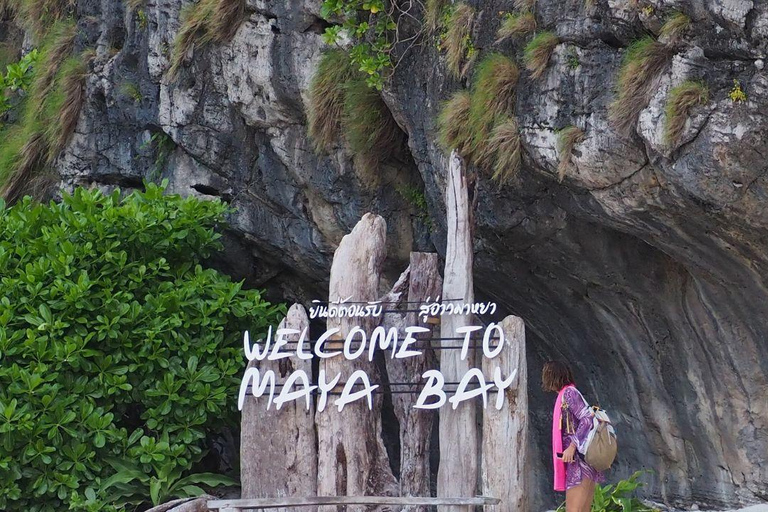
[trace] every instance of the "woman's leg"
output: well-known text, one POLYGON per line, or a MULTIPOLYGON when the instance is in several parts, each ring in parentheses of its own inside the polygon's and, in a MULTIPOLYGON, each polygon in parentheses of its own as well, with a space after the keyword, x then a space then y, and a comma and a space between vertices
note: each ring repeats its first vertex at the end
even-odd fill
POLYGON ((579 485, 571 488, 566 491, 566 512, 590 512, 595 489, 595 482, 585 477, 579 485))

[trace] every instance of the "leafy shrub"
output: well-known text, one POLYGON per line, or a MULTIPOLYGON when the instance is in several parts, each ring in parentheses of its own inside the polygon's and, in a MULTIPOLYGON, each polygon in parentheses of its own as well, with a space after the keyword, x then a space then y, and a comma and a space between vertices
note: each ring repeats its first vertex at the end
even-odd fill
POLYGON ((143 498, 194 493, 193 479, 178 483, 206 454, 206 439, 217 431, 236 424, 238 416, 234 399, 242 366, 237 333, 247 327, 259 332, 275 320, 280 309, 263 301, 258 290, 246 291, 216 271, 202 268, 200 262, 221 247, 214 229, 227 210, 224 204, 163 195, 163 188, 148 183, 146 191, 121 198, 119 190, 109 195, 80 188, 59 203, 36 204, 28 197, 8 209, 0 202, 0 273, 3 292, 0 301, 0 510, 61 511, 70 503, 79 510, 109 510, 101 505, 114 493, 125 503, 136 503, 138 487, 143 498), (148 478, 104 486, 120 465, 134 467, 148 478))
MULTIPOLYGON (((646 505, 636 497, 634 496, 634 492, 645 484, 637 480, 645 471, 637 471, 627 479, 619 481, 614 485, 596 486, 591 512, 659 512, 659 511, 646 505)), ((563 503, 555 512, 565 512, 565 504, 563 503)))
POLYGON ((11 109, 12 105, 6 94, 6 90, 14 91, 25 91, 31 86, 33 68, 39 58, 39 53, 37 49, 33 49, 21 58, 18 62, 6 65, 6 74, 0 73, 0 117, 11 109))

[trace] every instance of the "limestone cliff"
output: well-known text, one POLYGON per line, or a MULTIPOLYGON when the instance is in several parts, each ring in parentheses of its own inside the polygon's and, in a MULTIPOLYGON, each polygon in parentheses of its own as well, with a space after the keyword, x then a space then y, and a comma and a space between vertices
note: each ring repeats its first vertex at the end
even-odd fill
MULTIPOLYGON (((768 3, 749 0, 537 0, 534 11, 537 30, 551 31, 557 38, 540 78, 521 72, 514 108, 520 136, 523 164, 513 178, 502 184, 475 167, 476 292, 526 320, 532 377, 547 357, 570 359, 587 396, 617 417, 621 443, 618 476, 644 467, 656 470, 645 493, 672 504, 734 505, 768 500, 768 122, 768 73, 763 62, 768 46, 768 3), (626 47, 648 33, 658 35, 666 18, 679 10, 691 20, 687 32, 648 80, 627 129, 620 129, 609 116, 626 47), (691 108, 673 144, 664 134, 670 90, 687 81, 705 82, 709 100, 691 108), (558 142, 561 129, 578 127, 579 141, 564 149, 558 142)), ((81 185, 138 187, 143 179, 169 178, 171 191, 229 200, 236 210, 228 237, 229 271, 285 300, 306 299, 326 291, 330 257, 341 238, 367 210, 387 219, 390 274, 401 271, 410 249, 445 251, 443 190, 447 153, 439 146, 436 125, 442 102, 471 83, 471 67, 464 78, 453 78, 433 36, 424 30, 385 84, 381 95, 407 140, 407 149, 371 172, 359 167, 341 140, 331 152, 317 152, 307 132, 308 88, 324 48, 319 0, 248 0, 228 40, 190 48, 172 79, 168 74, 185 0, 112 1, 77 0, 78 46, 96 49, 85 84, 86 95, 74 135, 54 165, 65 188, 81 185), (422 190, 427 203, 422 206, 403 190, 422 190)), ((496 39, 504 13, 517 9, 513 0, 472 0, 471 40, 480 57, 493 50, 522 62, 525 38, 496 39)), ((531 388, 540 504, 549 504, 548 426, 552 397, 531 388)), ((415 17, 421 17, 422 4, 414 4, 415 17)))

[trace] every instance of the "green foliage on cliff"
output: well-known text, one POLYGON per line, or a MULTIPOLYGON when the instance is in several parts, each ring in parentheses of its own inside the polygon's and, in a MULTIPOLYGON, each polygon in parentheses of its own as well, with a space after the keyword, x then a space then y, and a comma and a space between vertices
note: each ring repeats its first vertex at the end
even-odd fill
POLYGON ((359 167, 366 172, 374 172, 382 162, 398 153, 403 143, 403 135, 378 92, 370 87, 366 75, 357 69, 350 56, 345 51, 334 49, 324 53, 310 85, 309 126, 309 133, 317 149, 328 151, 342 141, 346 142, 354 156, 359 167))
POLYGON ((26 54, 16 63, 7 64, 5 73, 0 72, 0 128, 2 125, 2 118, 13 106, 10 95, 13 94, 23 94, 28 90, 32 80, 32 71, 39 58, 39 52, 35 49, 26 54))
POLYGON ((499 41, 512 37, 521 37, 536 31, 536 22, 534 14, 529 11, 522 11, 524 12, 507 13, 503 19, 502 24, 497 33, 497 37, 499 41))
POLYGON ((171 58, 171 63, 168 73, 169 78, 175 79, 182 65, 194 50, 212 43, 219 44, 227 42, 232 39, 245 17, 245 0, 201 0, 187 6, 183 10, 180 17, 181 27, 174 42, 171 58))
POLYGON ((92 54, 88 52, 73 55, 76 27, 71 21, 60 21, 50 28, 39 51, 40 55, 36 63, 25 100, 20 107, 21 111, 17 122, 4 128, 2 135, 7 142, 0 147, 0 192, 4 198, 15 201, 25 192, 36 192, 47 187, 47 170, 66 144, 74 129, 84 97, 83 87, 88 64, 92 54))
POLYGON ((441 47, 445 51, 448 68, 451 73, 457 77, 465 75, 477 57, 477 51, 471 39, 471 33, 475 15, 474 8, 464 3, 458 3, 447 13, 445 25, 446 30, 442 38, 441 47))
POLYGON ((243 363, 238 334, 247 328, 259 333, 276 320, 280 309, 265 302, 256 290, 245 290, 224 275, 201 266, 201 261, 222 247, 214 228, 222 222, 227 207, 220 202, 163 195, 162 188, 148 184, 146 193, 135 193, 121 199, 120 191, 108 195, 80 188, 59 203, 36 204, 28 198, 7 209, 0 203, 0 273, 3 290, 0 309, 0 510, 65 511, 71 501, 78 510, 108 510, 102 503, 133 503, 198 492, 195 481, 212 481, 201 476, 181 480, 206 453, 206 437, 237 423, 236 394, 243 363))

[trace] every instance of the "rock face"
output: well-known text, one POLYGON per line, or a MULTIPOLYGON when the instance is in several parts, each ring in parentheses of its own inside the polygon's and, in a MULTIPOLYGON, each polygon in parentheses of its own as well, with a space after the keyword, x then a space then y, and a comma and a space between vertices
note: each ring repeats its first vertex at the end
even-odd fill
MULTIPOLYGON (((553 30, 560 38, 543 76, 536 81, 523 72, 515 102, 524 155, 521 173, 501 187, 477 169, 475 184, 475 288, 478 296, 499 302, 501 315, 516 314, 526 322, 529 370, 533 383, 546 358, 569 359, 584 393, 616 417, 621 447, 614 478, 642 468, 654 469, 644 493, 670 503, 728 506, 768 500, 768 147, 768 71, 762 68, 768 46, 768 3, 746 0, 596 0, 537 0, 535 12, 539 29, 553 30), (680 9, 692 19, 692 30, 658 77, 630 135, 617 132, 607 118, 615 80, 627 44, 649 31, 658 31, 666 16, 680 9), (667 92, 687 78, 708 83, 710 103, 692 110, 679 143, 669 148, 663 137, 667 92), (557 181, 557 130, 573 124, 585 131, 562 184, 557 181), (736 103, 728 96, 737 79, 747 99, 736 103)), ((308 0, 247 0, 245 20, 229 43, 195 48, 174 82, 165 76, 183 0, 146 0, 141 17, 118 2, 78 1, 78 19, 84 36, 98 52, 87 86, 88 100, 70 144, 56 164, 65 186, 88 185, 138 187, 142 178, 169 178, 171 191, 229 200, 235 208, 229 235, 229 271, 290 301, 323 296, 333 249, 364 212, 373 211, 386 218, 390 271, 405 268, 409 250, 445 251, 443 189, 448 158, 436 142, 436 118, 442 101, 467 84, 448 77, 445 61, 428 35, 407 53, 384 90, 384 98, 408 140, 409 155, 373 176, 357 169, 342 144, 331 154, 316 154, 306 132, 307 87, 323 46, 319 2, 308 0), (431 222, 427 222, 399 190, 413 186, 425 191, 431 222), (126 83, 139 88, 142 100, 125 93, 126 83)), ((533 386, 529 389, 533 424, 537 509, 553 504, 548 463, 549 421, 552 399, 533 386)), ((475 0, 474 46, 482 53, 494 49, 519 58, 524 41, 495 42, 501 12, 513 9, 513 1, 475 0)))

